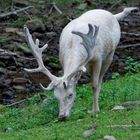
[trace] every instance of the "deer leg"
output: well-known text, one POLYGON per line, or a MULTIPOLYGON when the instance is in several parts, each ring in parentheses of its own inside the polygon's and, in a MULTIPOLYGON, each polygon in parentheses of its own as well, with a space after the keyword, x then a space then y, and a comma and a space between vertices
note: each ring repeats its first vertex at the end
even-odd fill
POLYGON ((92 84, 93 94, 94 92, 93 97, 93 101, 92 110, 89 112, 99 112, 99 103, 98 105, 99 94, 101 86, 99 82, 100 71, 101 69, 102 62, 100 61, 96 62, 94 62, 92 66, 92 78, 93 76, 92 80, 92 84))
POLYGON ((99 79, 99 83, 102 84, 103 77, 106 72, 108 69, 113 59, 114 52, 110 53, 112 54, 109 54, 105 61, 103 61, 100 73, 99 79))
POLYGON ((100 111, 99 106, 99 100, 98 102, 99 98, 99 95, 101 87, 103 77, 105 73, 109 67, 111 63, 113 58, 114 52, 110 53, 112 54, 109 54, 105 61, 101 62, 97 62, 92 65, 92 77, 93 75, 92 83, 92 87, 94 95, 93 100, 92 110, 88 112, 98 112, 100 111))

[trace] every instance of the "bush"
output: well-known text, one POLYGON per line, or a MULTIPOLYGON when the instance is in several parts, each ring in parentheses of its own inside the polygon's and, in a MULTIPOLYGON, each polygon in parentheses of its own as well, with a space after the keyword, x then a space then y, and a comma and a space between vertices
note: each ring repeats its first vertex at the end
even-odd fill
POLYGON ((125 64, 125 69, 128 74, 139 73, 140 71, 140 63, 134 59, 130 57, 127 57, 125 64))

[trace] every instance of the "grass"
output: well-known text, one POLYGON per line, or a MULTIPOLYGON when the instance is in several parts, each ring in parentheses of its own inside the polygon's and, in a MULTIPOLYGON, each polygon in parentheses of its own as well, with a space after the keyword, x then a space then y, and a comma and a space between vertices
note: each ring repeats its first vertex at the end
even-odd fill
POLYGON ((58 110, 57 103, 52 94, 47 95, 47 102, 42 102, 41 96, 37 95, 26 101, 24 106, 19 108, 7 108, 1 105, 0 108, 0 140, 33 140, 31 139, 38 140, 84 140, 83 133, 86 130, 90 129, 94 126, 96 126, 95 131, 92 135, 85 139, 92 140, 102 140, 105 135, 111 135, 115 136, 117 140, 128 140, 132 139, 139 140, 140 136, 140 109, 138 105, 137 106, 129 107, 122 111, 112 111, 111 109, 115 106, 123 102, 131 100, 140 100, 140 74, 135 74, 135 75, 123 77, 108 81, 103 84, 102 89, 100 96, 100 101, 101 113, 86 114, 87 110, 90 109, 92 100, 92 93, 90 85, 81 85, 77 87, 77 98, 74 105, 72 112, 72 116, 67 120, 63 122, 57 121, 58 110), (112 128, 107 126, 114 125, 125 125, 132 125, 132 127, 124 129, 112 128))

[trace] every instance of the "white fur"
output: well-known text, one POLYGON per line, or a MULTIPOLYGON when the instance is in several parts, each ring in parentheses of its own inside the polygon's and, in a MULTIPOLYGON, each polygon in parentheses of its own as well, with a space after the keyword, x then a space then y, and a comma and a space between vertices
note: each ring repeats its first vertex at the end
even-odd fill
POLYGON ((99 31, 97 37, 95 46, 92 52, 92 57, 91 57, 89 62, 90 66, 89 66, 93 79, 92 83, 93 87, 93 91, 95 95, 94 98, 94 104, 92 110, 95 111, 99 111, 98 98, 101 84, 103 76, 105 72, 110 64, 111 63, 114 52, 119 42, 120 38, 120 27, 118 22, 116 18, 110 12, 103 10, 92 10, 87 12, 78 18, 72 21, 63 29, 60 40, 60 61, 63 67, 64 71, 64 77, 74 72, 77 67, 79 67, 84 64, 85 60, 86 60, 87 54, 86 50, 83 45, 79 44, 82 42, 82 38, 76 35, 72 34, 72 31, 78 31, 83 33, 87 33, 88 31, 88 24, 90 24, 93 26, 95 25, 99 27, 99 31), (101 73, 102 66, 104 70, 103 69, 101 73))
MULTIPOLYGON (((120 38, 120 27, 118 21, 128 15, 131 11, 137 8, 127 8, 122 12, 118 14, 114 15, 107 11, 103 10, 92 10, 85 13, 78 18, 70 22, 63 30, 60 39, 59 57, 63 68, 64 74, 62 77, 57 77, 52 75, 44 66, 40 56, 42 55, 42 49, 39 54, 34 49, 33 52, 38 61, 40 67, 43 73, 50 77, 52 81, 48 88, 44 88, 42 85, 42 88, 46 90, 50 90, 54 87, 54 94, 59 101, 59 114, 60 118, 67 117, 69 116, 74 100, 76 96, 75 88, 77 83, 77 81, 80 77, 82 71, 86 71, 87 66, 92 77, 92 84, 94 96, 93 100, 93 104, 92 111, 99 111, 99 106, 98 102, 99 94, 103 77, 106 71, 110 65, 112 61, 115 50, 119 42, 120 38), (83 39, 77 35, 72 33, 72 31, 77 31, 83 33, 87 33, 89 29, 88 24, 99 26, 99 30, 95 42, 95 46, 91 51, 91 55, 89 59, 88 57, 88 62, 86 61, 88 56, 87 52, 85 48, 81 43, 83 39)), ((35 44, 30 38, 29 33, 27 36, 29 44, 35 44)), ((41 48, 37 48, 38 52, 41 48)), ((27 70, 31 72, 32 70, 27 70)), ((37 70, 32 71, 34 72, 37 70)), ((33 48, 35 47, 30 47, 33 48)))

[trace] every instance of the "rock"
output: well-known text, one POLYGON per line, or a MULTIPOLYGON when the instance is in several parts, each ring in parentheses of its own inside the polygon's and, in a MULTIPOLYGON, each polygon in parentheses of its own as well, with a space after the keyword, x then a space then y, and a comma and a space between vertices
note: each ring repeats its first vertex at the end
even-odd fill
POLYGON ((95 130, 93 129, 88 129, 90 130, 86 130, 83 132, 83 136, 86 138, 90 136, 94 133, 95 133, 95 130))
POLYGON ((8 85, 5 84, 5 76, 4 75, 0 75, 0 90, 3 89, 7 88, 8 85))
POLYGON ((84 10, 86 8, 87 4, 88 3, 84 3, 80 4, 77 8, 77 9, 82 10, 84 10))
POLYGON ((7 132, 13 131, 13 129, 9 127, 7 128, 5 128, 4 131, 7 132))
POLYGON ((16 33, 19 37, 24 38, 25 38, 25 34, 21 31, 16 31, 16 33))
POLYGON ((3 89, 7 88, 7 85, 4 83, 0 81, 0 89, 3 89))
POLYGON ((0 27, 0 33, 3 33, 4 32, 4 28, 2 27, 0 27))
POLYGON ((32 32, 36 31, 40 32, 44 32, 45 30, 45 26, 42 22, 42 21, 38 19, 33 19, 35 20, 28 20, 26 23, 26 24, 30 31, 31 29, 32 32))
POLYGON ((115 140, 117 139, 113 136, 105 135, 107 136, 104 136, 103 140, 115 140))
POLYGON ((7 69, 9 70, 16 71, 16 66, 8 66, 7 69))
POLYGON ((12 91, 8 90, 9 91, 5 91, 2 95, 3 98, 6 99, 11 99, 15 98, 15 95, 12 91))
POLYGON ((84 2, 88 4, 89 5, 91 5, 93 1, 94 0, 85 0, 84 2))
POLYGON ((43 101, 44 104, 47 104, 48 102, 48 98, 45 98, 43 101))
POLYGON ((1 67, 0 68, 0 74, 5 74, 7 70, 5 68, 1 67))
POLYGON ((5 29, 6 33, 15 33, 20 29, 16 28, 8 27, 5 29))
POLYGON ((16 91, 16 93, 25 93, 27 91, 25 87, 24 86, 16 85, 18 86, 13 86, 13 87, 16 91))
POLYGON ((51 39, 56 36, 57 36, 57 33, 55 32, 50 32, 46 33, 46 36, 51 39))
POLYGON ((5 84, 7 85, 11 84, 12 80, 13 79, 8 78, 10 79, 5 79, 5 84))
POLYGON ((15 0, 14 3, 15 6, 20 7, 24 7, 29 5, 29 4, 28 0, 15 0))
POLYGON ((115 106, 115 108, 114 106, 112 110, 115 111, 123 110, 126 109, 122 106, 115 106))
POLYGON ((0 61, 0 68, 3 67, 7 66, 5 64, 5 63, 0 61))
POLYGON ((41 5, 44 5, 45 1, 44 0, 40 0, 37 2, 41 5))
POLYGON ((23 78, 14 78, 12 82, 12 83, 17 84, 25 84, 30 80, 23 78))
POLYGON ((57 36, 57 33, 56 32, 52 32, 42 33, 35 32, 34 35, 36 38, 42 39, 46 39, 47 36, 47 39, 52 39, 52 38, 57 36))
POLYGON ((7 74, 9 77, 17 75, 17 71, 13 71, 9 70, 8 69, 7 74))
POLYGON ((46 38, 46 35, 44 33, 34 32, 34 34, 35 38, 42 39, 42 40, 46 38))

